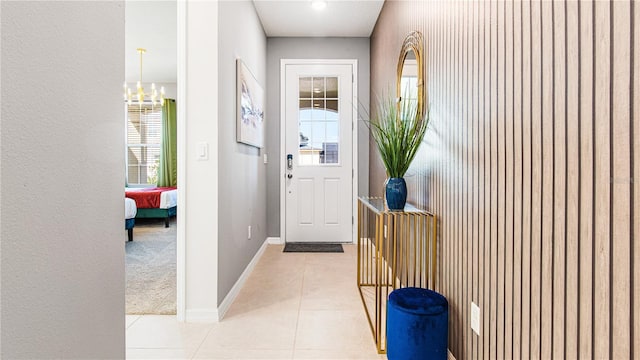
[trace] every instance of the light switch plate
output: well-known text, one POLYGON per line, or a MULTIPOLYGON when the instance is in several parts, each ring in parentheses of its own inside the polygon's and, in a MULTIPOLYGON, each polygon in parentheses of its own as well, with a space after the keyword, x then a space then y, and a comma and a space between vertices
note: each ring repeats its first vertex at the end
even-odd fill
POLYGON ((267 153, 263 154, 263 160, 264 164, 267 164, 268 163, 267 154, 265 154, 267 153))
POLYGON ((204 160, 208 160, 208 143, 206 142, 198 142, 197 145, 197 160, 203 161, 204 160))
POLYGON ((474 332, 478 335, 480 335, 480 310, 478 306, 473 302, 471 302, 471 327, 474 332))

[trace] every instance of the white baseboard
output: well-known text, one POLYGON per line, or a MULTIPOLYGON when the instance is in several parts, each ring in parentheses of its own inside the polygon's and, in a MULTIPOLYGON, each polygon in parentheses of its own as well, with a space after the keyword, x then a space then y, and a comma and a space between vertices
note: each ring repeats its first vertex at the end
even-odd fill
POLYGON ((456 360, 456 359, 450 351, 451 350, 447 349, 448 355, 448 360, 456 360))
POLYGON ((214 309, 187 309, 185 319, 186 322, 203 323, 213 323, 218 322, 219 317, 218 314, 218 310, 214 309))
POLYGON ((278 245, 283 244, 283 243, 280 237, 268 237, 266 241, 267 241, 268 244, 274 245, 278 245))
POLYGON ((228 310, 238 295, 245 282, 259 260, 265 251, 268 244, 270 238, 267 238, 263 243, 243 272, 229 292, 217 309, 217 321, 222 320, 228 310))

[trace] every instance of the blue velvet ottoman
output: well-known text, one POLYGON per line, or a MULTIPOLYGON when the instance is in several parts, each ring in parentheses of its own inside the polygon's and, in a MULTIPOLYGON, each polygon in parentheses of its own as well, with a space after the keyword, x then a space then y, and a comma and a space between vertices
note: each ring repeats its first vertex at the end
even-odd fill
POLYGON ((434 360, 438 359, 447 360, 448 314, 448 303, 445 297, 438 293, 427 289, 409 287, 395 290, 389 295, 387 306, 387 359, 392 360, 408 360, 427 359, 434 360))

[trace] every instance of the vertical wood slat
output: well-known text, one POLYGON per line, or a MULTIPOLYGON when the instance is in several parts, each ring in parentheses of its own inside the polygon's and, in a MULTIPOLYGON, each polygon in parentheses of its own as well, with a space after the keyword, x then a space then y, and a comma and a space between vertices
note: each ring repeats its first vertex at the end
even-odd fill
POLYGON ((490 289, 490 312, 489 317, 490 325, 489 342, 489 358, 497 358, 498 348, 497 338, 498 338, 497 320, 498 303, 497 305, 498 267, 497 223, 498 214, 497 207, 498 203, 497 154, 497 135, 498 131, 497 102, 497 90, 498 86, 497 75, 498 66, 497 61, 498 56, 497 35, 498 31, 497 26, 497 17, 498 9, 497 2, 491 1, 491 16, 490 23, 491 27, 490 44, 489 48, 491 53, 490 57, 491 61, 490 69, 491 83, 490 93, 491 97, 490 110, 491 108, 490 121, 491 130, 490 137, 490 145, 491 149, 490 162, 491 200, 490 204, 491 212, 491 223, 490 227, 491 231, 490 239, 491 249, 490 260, 491 264, 490 273, 491 280, 490 289))
POLYGON ((528 359, 530 355, 531 319, 531 299, 532 243, 532 119, 532 66, 532 52, 531 3, 525 0, 521 3, 522 23, 522 71, 523 93, 522 120, 523 134, 523 171, 522 175, 523 191, 523 214, 522 249, 523 253, 522 262, 522 306, 521 359, 528 359))
POLYGON ((630 357, 631 344, 630 333, 631 324, 629 315, 631 310, 630 282, 631 272, 631 245, 630 241, 631 207, 631 187, 633 183, 631 178, 630 155, 632 151, 630 140, 630 102, 629 93, 631 85, 629 75, 631 67, 630 60, 630 30, 631 26, 630 3, 624 2, 614 2, 612 6, 613 13, 611 17, 613 30, 611 40, 613 44, 612 55, 613 66, 612 83, 612 115, 611 130, 613 170, 612 179, 612 202, 613 206, 611 210, 612 228, 612 257, 616 263, 612 268, 611 281, 612 303, 609 311, 613 314, 611 324, 611 337, 613 341, 610 345, 613 359, 630 357))
POLYGON ((470 326, 470 310, 473 297, 474 267, 473 252, 473 204, 472 200, 473 196, 473 152, 474 148, 472 135, 474 126, 472 116, 472 111, 473 87, 474 83, 472 75, 473 58, 472 37, 473 26, 472 17, 472 1, 465 2, 465 29, 466 43, 465 47, 466 61, 466 85, 465 83, 466 97, 465 113, 466 143, 465 161, 466 167, 465 175, 466 181, 466 188, 465 192, 466 204, 466 218, 467 246, 466 253, 467 263, 466 298, 464 311, 467 345, 467 356, 464 358, 471 358, 473 351, 473 333, 470 326))
MULTIPOLYGON (((460 4, 456 4, 452 15, 454 23, 453 31, 454 61, 454 90, 453 95, 456 100, 452 104, 453 108, 452 119, 456 123, 454 148, 455 182, 455 193, 456 229, 456 238, 461 239, 462 213, 461 199, 460 156, 460 103, 457 99, 461 98, 460 93, 461 65, 462 67, 461 54, 461 42, 459 37, 460 31, 460 14, 459 10, 460 4)), ((456 282, 457 282, 455 290, 457 304, 462 297, 461 262, 460 264, 462 241, 457 241, 455 245, 456 257, 455 262, 456 282)), ((455 335, 460 337, 461 341, 457 341, 455 350, 457 354, 461 354, 462 348, 462 336, 461 321, 458 321, 455 326, 456 328, 455 335)), ((460 318, 461 307, 457 306, 458 312, 457 318, 460 318)))
POLYGON ((567 195, 566 208, 566 286, 564 290, 566 319, 564 332, 565 342, 565 353, 563 357, 571 359, 578 359, 578 336, 570 336, 570 334, 578 334, 579 330, 578 321, 580 301, 579 302, 580 292, 578 279, 580 275, 579 264, 579 236, 580 192, 580 152, 579 87, 580 83, 579 64, 580 54, 578 12, 579 3, 569 0, 566 4, 566 82, 566 99, 567 103, 566 116, 567 161, 566 186, 567 195))
POLYGON ((483 359, 490 359, 490 290, 491 278, 490 274, 491 264, 490 250, 491 238, 491 181, 490 177, 491 173, 491 148, 490 137, 491 129, 490 125, 491 115, 490 111, 491 97, 491 87, 490 36, 491 4, 489 1, 482 2, 483 24, 482 36, 483 40, 483 119, 481 122, 484 142, 483 153, 483 177, 484 181, 483 192, 484 201, 483 203, 485 215, 483 221, 484 225, 483 248, 483 297, 481 309, 481 315, 482 321, 481 328, 483 359))
MULTIPOLYGON (((455 97, 454 90, 454 70, 453 66, 454 62, 453 22, 452 11, 455 10, 451 7, 445 7, 447 23, 445 31, 446 35, 447 51, 447 57, 446 74, 448 101, 446 110, 449 121, 449 133, 450 137, 449 146, 449 159, 454 158, 455 127, 457 125, 452 117, 452 112, 455 97)), ((451 217, 451 234, 453 239, 457 230, 457 218, 456 214, 457 208, 455 205, 455 174, 455 162, 450 160, 449 165, 449 203, 451 208, 449 214, 451 217)), ((456 246, 453 242, 450 247, 451 249, 451 262, 448 270, 452 273, 451 279, 452 295, 456 293, 455 284, 455 270, 454 265, 457 254, 455 252, 456 246)), ((455 335, 456 325, 452 324, 450 333, 455 335)), ((450 347, 452 352, 457 350, 457 342, 450 347)))
POLYGON ((532 187, 531 206, 532 210, 531 221, 531 286, 530 293, 531 297, 530 306, 530 358, 540 359, 541 329, 541 280, 542 208, 542 101, 543 97, 542 90, 542 40, 541 36, 542 28, 541 6, 540 2, 531 1, 530 5, 531 33, 531 89, 531 138, 532 144, 531 148, 532 160, 532 187))
POLYGON ((505 157, 506 143, 505 128, 506 118, 505 114, 506 110, 506 95, 505 86, 506 82, 505 29, 505 1, 498 1, 497 8, 497 81, 497 104, 496 108, 497 118, 497 152, 497 166, 496 173, 498 186, 497 191, 497 278, 497 349, 496 356, 500 359, 504 359, 505 340, 505 312, 501 310, 505 308, 505 241, 506 236, 505 232, 506 228, 506 194, 505 189, 506 185, 505 172, 506 166, 505 157))
MULTIPOLYGON (((478 177, 479 169, 479 158, 478 109, 479 79, 478 70, 478 22, 478 1, 471 1, 471 20, 472 46, 471 51, 472 59, 471 61, 472 75, 471 79, 472 97, 471 101, 472 105, 472 140, 473 144, 472 153, 472 182, 471 191, 472 203, 471 207, 472 213, 472 263, 473 275, 471 291, 471 301, 477 305, 479 304, 478 298, 480 282, 479 281, 479 258, 478 254, 479 244, 479 209, 478 211, 479 195, 478 177)), ((472 346, 469 358, 474 359, 478 359, 479 353, 479 337, 473 332, 471 332, 472 346)))
POLYGON ((469 2, 461 2, 461 8, 462 24, 461 28, 462 46, 462 73, 461 104, 462 144, 461 163, 462 185, 462 207, 463 251, 462 255, 463 263, 463 292, 461 308, 463 332, 463 348, 462 352, 467 359, 470 353, 470 344, 471 340, 469 318, 469 293, 471 276, 469 250, 470 246, 469 215, 469 208, 468 204, 469 194, 468 188, 469 182, 469 157, 468 157, 470 145, 469 140, 469 92, 470 88, 469 83, 469 58, 470 54, 469 47, 469 15, 468 6, 469 2))
POLYGON ((553 232, 552 245, 553 249, 552 280, 553 285, 552 294, 552 314, 553 318, 552 329, 552 357, 557 358, 564 358, 565 300, 565 292, 566 282, 565 278, 566 210, 566 171, 566 68, 565 17, 565 1, 554 0, 553 5, 553 70, 553 101, 554 136, 553 141, 554 145, 553 194, 553 232))
MULTIPOLYGON (((450 24, 449 7, 443 8, 443 24, 441 24, 441 34, 444 38, 444 46, 445 62, 443 65, 444 71, 438 75, 443 77, 443 82, 445 96, 444 109, 439 111, 447 111, 445 118, 449 118, 448 112, 451 107, 452 98, 451 93, 451 62, 450 31, 450 24)), ((447 197, 446 204, 447 208, 444 216, 447 216, 447 234, 453 235, 454 224, 452 184, 453 180, 453 168, 450 161, 446 163, 447 182, 445 186, 447 197)), ((447 276, 448 280, 447 288, 449 289, 448 294, 453 294, 453 278, 451 268, 453 261, 453 245, 447 247, 448 266, 442 270, 448 272, 447 276)), ((452 121, 446 121, 446 135, 447 139, 446 154, 446 159, 450 159, 453 140, 453 133, 452 129, 454 125, 452 121)), ((453 331, 453 326, 449 326, 449 338, 451 338, 453 331)), ((450 344, 449 349, 453 351, 454 347, 450 344)))
MULTIPOLYGON (((436 198, 433 202, 433 209, 434 213, 440 214, 442 210, 442 204, 440 200, 440 196, 442 192, 442 175, 440 171, 441 160, 442 158, 441 150, 438 150, 436 157, 434 169, 436 167, 434 180, 431 184, 431 188, 436 192, 436 198)), ((428 83, 435 83, 435 92, 439 95, 436 101, 441 102, 442 100, 442 74, 438 74, 437 79, 425 80, 428 83)), ((437 272, 435 280, 435 290, 442 293, 441 285, 440 272, 437 272)), ((444 51, 440 48, 438 50, 438 62, 437 67, 442 68, 442 59, 444 56, 444 51)), ((442 227, 442 218, 440 215, 436 220, 438 227, 442 227)), ((428 201, 423 199, 423 207, 428 206, 428 201)), ((415 28, 421 28, 418 19, 415 20, 419 23, 413 26, 415 28)), ((437 43, 439 47, 441 46, 441 40, 438 35, 438 41, 437 43)), ((439 139, 438 148, 441 148, 441 140, 439 139)), ((438 254, 438 261, 440 261, 440 254, 438 254)), ((424 8, 418 11, 424 12, 424 8)), ((431 66, 435 68, 437 66, 431 66)))
POLYGON ((580 259, 579 263, 580 275, 579 284, 580 305, 579 328, 579 347, 578 352, 579 358, 592 358, 593 354, 593 276, 594 272, 593 261, 594 235, 593 231, 595 218, 594 195, 594 127, 594 79, 595 71, 593 57, 594 34, 593 29, 593 3, 578 3, 580 28, 579 34, 580 40, 580 95, 580 198, 580 259))
POLYGON ((515 2, 512 9, 513 17, 513 67, 513 89, 514 95, 513 108, 514 112, 513 121, 514 152, 513 156, 514 170, 513 179, 514 183, 513 196, 514 217, 513 236, 513 276, 513 321, 512 350, 512 359, 522 359, 521 350, 522 298, 522 273, 523 217, 522 218, 524 193, 523 188, 523 123, 522 111, 523 107, 522 40, 522 2, 515 2))
MULTIPOLYGON (((476 91, 477 111, 478 157, 478 168, 477 172, 478 182, 477 188, 478 198, 478 237, 477 246, 478 268, 477 276, 478 286, 476 300, 481 313, 484 314, 485 302, 485 260, 484 252, 485 244, 485 228, 487 208, 484 206, 485 202, 485 133, 484 128, 485 96, 484 49, 485 31, 485 22, 484 3, 480 1, 476 1, 477 20, 476 31, 477 50, 476 57, 477 65, 476 72, 478 80, 476 91)), ((477 345, 477 352, 474 358, 480 359, 484 358, 484 327, 482 321, 479 327, 480 336, 476 337, 477 345)))
POLYGON ((631 286, 633 286, 632 301, 633 314, 632 341, 633 352, 631 357, 635 359, 640 359, 640 276, 638 272, 640 268, 640 245, 634 243, 640 238, 640 125, 637 124, 640 120, 640 48, 637 44, 640 39, 640 5, 636 3, 632 3, 633 13, 632 28, 633 68, 633 88, 632 86, 633 97, 631 102, 632 106, 632 122, 633 129, 632 133, 633 139, 632 160, 633 174, 633 201, 632 206, 633 214, 632 219, 633 223, 631 244, 633 245, 633 268, 631 272, 633 279, 631 286))
POLYGON ((464 194, 465 190, 464 185, 466 180, 464 177, 464 151, 466 143, 463 139, 465 129, 464 120, 465 79, 464 77, 465 63, 464 59, 466 55, 464 47, 464 3, 461 2, 457 4, 456 18, 457 24, 456 32, 458 57, 459 60, 457 64, 458 74, 456 81, 457 88, 456 93, 457 100, 456 107, 456 120, 458 124, 457 138, 458 138, 457 160, 458 182, 457 190, 459 211, 458 210, 459 234, 460 241, 458 250, 459 256, 459 264, 458 268, 459 274, 459 316, 460 320, 459 325, 460 342, 459 353, 464 356, 466 349, 466 336, 467 326, 465 308, 465 304, 466 284, 465 279, 466 275, 465 248, 466 248, 465 215, 466 209, 464 205, 465 198, 464 194))
POLYGON ((594 51, 596 72, 594 81, 595 91, 594 101, 595 105, 595 133, 594 137, 595 167, 595 206, 596 210, 595 227, 595 242, 594 265, 595 269, 594 286, 594 314, 593 318, 594 326, 594 358, 610 358, 610 343, 609 339, 610 325, 609 313, 610 301, 610 275, 609 271, 610 259, 610 177, 610 145, 609 141, 611 112, 610 105, 610 28, 610 4, 606 2, 595 2, 595 18, 594 25, 595 46, 594 51))
MULTIPOLYGON (((452 116, 452 111, 454 104, 454 79, 453 77, 455 72, 453 67, 454 61, 453 22, 452 13, 453 7, 445 7, 447 21, 445 30, 447 47, 447 59, 446 72, 448 100, 446 109, 449 122, 449 134, 450 138, 449 145, 449 159, 454 159, 454 154, 455 129, 456 124, 452 116)), ((449 201, 450 209, 449 214, 451 218, 451 232, 452 238, 455 238, 457 227, 457 218, 456 214, 457 208, 455 205, 455 163, 453 160, 449 162, 449 201)), ((451 262, 449 268, 451 275, 451 296, 456 293, 455 285, 456 285, 455 259, 457 255, 455 252, 456 245, 453 241, 450 247, 451 255, 451 262)), ((456 325, 452 324, 450 333, 455 336, 456 325)), ((451 346, 451 351, 457 351, 457 343, 451 346)))
POLYGON ((504 7, 504 18, 505 68, 504 84, 505 92, 504 135, 505 139, 504 148, 504 161, 505 165, 503 174, 505 181, 505 200, 504 255, 505 259, 504 272, 504 310, 504 358, 513 358, 513 300, 514 258, 513 254, 514 242, 514 160, 514 89, 513 78, 514 74, 513 27, 513 3, 507 0, 504 7))
POLYGON ((542 251, 541 296, 541 303, 540 358, 545 359, 552 359, 552 340, 554 320, 553 315, 553 264, 554 208, 553 204, 554 188, 554 154, 555 150, 554 133, 554 111, 553 107, 554 91, 553 85, 554 75, 553 61, 554 55, 553 40, 553 3, 549 1, 541 2, 542 22, 542 138, 542 235, 541 239, 542 251))
MULTIPOLYGON (((462 134, 461 109, 462 89, 462 49, 461 28, 463 24, 462 19, 461 4, 457 4, 453 13, 455 23, 454 34, 455 57, 454 66, 455 70, 454 81, 455 86, 454 93, 455 100, 453 104, 453 118, 456 124, 455 133, 456 138, 455 143, 455 161, 454 159, 456 174, 455 179, 456 211, 456 217, 457 227, 456 231, 458 239, 463 239, 463 227, 462 184, 463 181, 461 168, 462 164, 461 160, 462 146, 461 138, 462 134)), ((457 288, 456 288, 458 307, 458 317, 460 320, 457 325, 457 333, 461 340, 458 343, 457 353, 463 355, 464 347, 464 331, 462 306, 463 290, 463 283, 462 258, 464 241, 459 241, 456 245, 456 253, 457 288)))
POLYGON ((465 358, 468 353, 468 345, 469 339, 468 332, 469 328, 468 317, 468 281, 469 276, 468 261, 468 227, 467 186, 468 180, 467 159, 468 143, 467 134, 468 126, 467 121, 468 81, 468 64, 467 35, 468 23, 466 1, 459 4, 460 17, 459 35, 460 43, 459 49, 461 53, 460 57, 459 102, 460 142, 459 165, 460 177, 460 200, 461 210, 460 214, 461 228, 461 257, 462 261, 461 270, 462 274, 461 279, 461 304, 460 304, 462 323, 462 345, 461 352, 465 358))
MULTIPOLYGON (((439 182, 437 187, 438 191, 438 207, 436 213, 441 214, 445 208, 444 199, 445 194, 444 187, 446 183, 446 179, 444 176, 444 168, 445 164, 444 159, 443 152, 446 145, 443 138, 440 142, 439 156, 437 157, 438 161, 438 176, 439 182)), ((440 23, 442 18, 441 7, 439 7, 437 17, 431 21, 430 20, 432 30, 437 40, 433 51, 438 52, 438 60, 439 62, 437 66, 427 66, 431 71, 435 68, 443 68, 443 59, 445 55, 442 46, 442 40, 440 23)), ((442 103, 444 99, 443 92, 441 91, 443 78, 442 76, 437 76, 438 81, 437 85, 438 93, 438 103, 442 103)), ((440 269, 438 272, 439 277, 438 281, 438 291, 443 294, 443 273, 440 269)), ((444 228, 444 219, 441 215, 438 219, 439 228, 444 228)), ((441 264, 444 258, 442 250, 439 255, 440 256, 438 262, 441 264)), ((439 239, 435 241, 442 240, 442 231, 438 231, 439 239)), ((430 77, 435 77, 435 74, 429 73, 430 77)))

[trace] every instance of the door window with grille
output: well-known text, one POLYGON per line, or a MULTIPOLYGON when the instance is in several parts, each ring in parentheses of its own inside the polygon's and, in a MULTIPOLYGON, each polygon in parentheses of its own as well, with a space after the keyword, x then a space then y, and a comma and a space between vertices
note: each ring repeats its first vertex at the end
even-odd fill
POLYGON ((334 165, 339 164, 339 145, 340 135, 339 122, 340 116, 338 106, 338 77, 299 77, 299 93, 298 97, 299 105, 299 165, 303 166, 314 165, 334 165))

